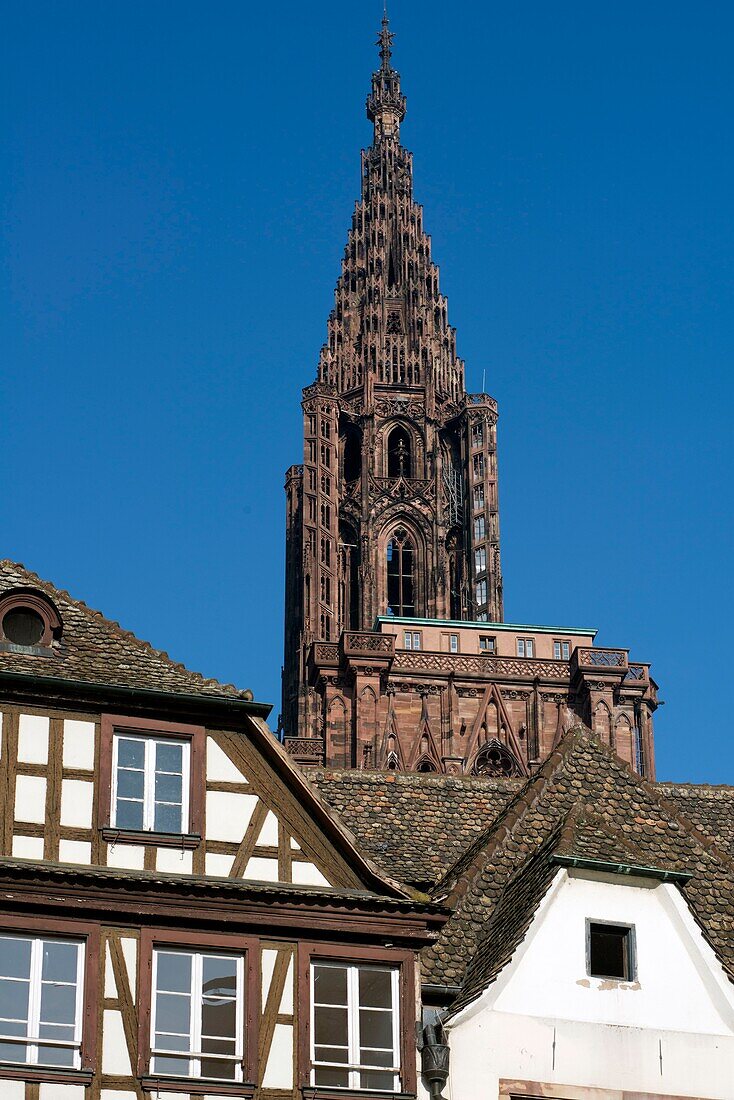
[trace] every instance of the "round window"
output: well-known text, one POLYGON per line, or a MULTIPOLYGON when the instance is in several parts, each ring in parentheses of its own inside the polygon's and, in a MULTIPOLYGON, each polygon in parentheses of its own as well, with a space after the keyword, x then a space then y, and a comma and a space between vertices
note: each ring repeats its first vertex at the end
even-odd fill
POLYGON ((44 636, 45 630, 45 624, 43 618, 35 611, 26 607, 15 607, 8 611, 3 618, 2 623, 3 634, 8 641, 15 644, 26 646, 33 646, 38 644, 44 636))

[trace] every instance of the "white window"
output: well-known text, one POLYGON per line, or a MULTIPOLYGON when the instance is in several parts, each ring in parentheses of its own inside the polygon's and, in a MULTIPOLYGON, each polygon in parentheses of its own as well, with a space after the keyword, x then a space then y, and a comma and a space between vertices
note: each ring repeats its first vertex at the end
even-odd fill
POLYGON ((457 634, 449 634, 449 653, 459 653, 459 638, 457 634))
POLYGON ((190 745, 187 741, 127 735, 115 735, 113 744, 111 825, 120 829, 180 834, 188 830, 189 761, 190 745))
POLYGON ((478 541, 485 538, 485 517, 482 515, 476 518, 474 522, 474 538, 478 541))
POLYGON ((422 641, 421 632, 404 631, 404 648, 408 650, 421 650, 422 646, 422 641))
POLYGON ((479 640, 479 644, 480 652, 494 654, 496 651, 496 638, 492 636, 486 636, 480 635, 479 640))
POLYGON ((478 486, 475 486, 473 490, 473 507, 474 511, 478 511, 484 508, 485 504, 484 487, 482 483, 478 486))
POLYGON ((479 547, 475 552, 475 565, 476 573, 479 574, 486 571, 486 547, 479 547))
POLYGON ((568 661, 570 656, 570 643, 567 641, 560 641, 556 640, 553 644, 553 651, 554 659, 568 661))
POLYGON ((516 642, 517 648, 517 657, 527 657, 532 658, 534 655, 534 640, 531 638, 518 638, 516 642))
POLYGON ((233 1081, 241 1081, 243 1077, 244 999, 244 957, 175 950, 156 949, 153 953, 153 997, 151 1031, 151 1072, 163 1075, 233 1081))
POLYGON ((312 998, 312 1085, 336 1088, 366 1089, 400 1092, 399 974, 397 969, 375 966, 360 966, 316 961, 311 968, 312 998))
POLYGON ((84 949, 81 941, 3 934, 0 938, 0 1061, 5 1062, 73 1068, 80 1069, 83 1007, 83 981, 84 949))
POLYGON ((487 603, 487 579, 483 579, 476 583, 476 601, 478 605, 483 605, 487 603))

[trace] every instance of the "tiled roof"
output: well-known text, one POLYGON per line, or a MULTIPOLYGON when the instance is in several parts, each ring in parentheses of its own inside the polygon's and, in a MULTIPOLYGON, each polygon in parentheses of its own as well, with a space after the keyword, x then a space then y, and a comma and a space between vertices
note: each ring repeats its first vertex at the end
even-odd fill
POLYGON ((656 783, 656 787, 663 797, 677 807, 680 814, 730 855, 734 855, 734 786, 724 786, 688 784, 656 783))
POLYGON ((440 985, 463 985, 458 1004, 472 1000, 494 979, 524 935, 553 875, 552 855, 562 852, 691 874, 690 880, 679 886, 696 920, 730 976, 734 976, 734 861, 679 813, 676 802, 666 799, 657 786, 638 777, 610 749, 576 730, 567 735, 539 770, 514 797, 490 828, 476 838, 433 891, 434 899, 446 902, 454 911, 434 946, 423 952, 424 980, 440 985))
POLYGON ((103 615, 14 562, 0 560, 0 596, 17 588, 30 588, 44 595, 54 603, 62 619, 63 630, 60 642, 52 647, 49 655, 36 655, 25 652, 0 649, 0 671, 102 685, 135 688, 191 695, 252 699, 251 693, 200 675, 173 661, 165 652, 157 650, 103 615))
POLYGON ((392 875, 411 885, 424 885, 437 882, 468 847, 494 820, 521 784, 519 780, 393 772, 320 770, 308 773, 324 800, 335 809, 366 852, 392 875))

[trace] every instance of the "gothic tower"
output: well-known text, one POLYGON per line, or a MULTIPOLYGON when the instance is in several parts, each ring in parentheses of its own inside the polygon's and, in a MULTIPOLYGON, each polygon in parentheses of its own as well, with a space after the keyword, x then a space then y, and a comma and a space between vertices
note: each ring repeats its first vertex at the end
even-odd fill
POLYGON ((438 268, 431 258, 431 242, 423 227, 423 210, 414 200, 412 155, 400 144, 400 127, 407 109, 398 74, 391 62, 393 36, 385 17, 379 37, 380 67, 374 74, 366 112, 375 129, 372 144, 362 155, 362 198, 356 203, 316 381, 303 391, 304 461, 287 472, 287 563, 283 723, 287 735, 305 734, 316 719, 307 683, 306 662, 309 647, 314 640, 336 641, 343 631, 371 630, 378 614, 460 620, 502 620, 496 453, 497 402, 485 394, 467 395, 464 384, 464 364, 456 355, 456 332, 448 323, 447 299, 440 293, 438 268))

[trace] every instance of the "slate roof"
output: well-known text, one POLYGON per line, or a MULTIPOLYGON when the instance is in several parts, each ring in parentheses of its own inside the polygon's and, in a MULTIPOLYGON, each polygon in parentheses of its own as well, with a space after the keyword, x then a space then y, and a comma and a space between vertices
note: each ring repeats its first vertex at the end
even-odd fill
POLYGON ((522 780, 497 778, 327 769, 309 772, 324 801, 338 812, 342 821, 357 838, 361 847, 393 876, 411 885, 425 887, 438 881, 466 849, 494 820, 521 785, 522 780))
POLYGON ((3 559, 0 563, 0 597, 16 588, 30 588, 44 595, 54 603, 63 621, 62 637, 47 656, 0 649, 0 671, 27 675, 80 681, 99 685, 116 686, 200 696, 252 699, 251 693, 203 676, 174 661, 164 652, 157 649, 62 590, 43 580, 20 564, 3 559))
POLYGON ((434 900, 444 902, 454 911, 436 943, 423 953, 424 980, 436 984, 463 987, 455 1007, 468 1003, 493 981, 523 937, 556 871, 552 856, 571 851, 585 858, 598 858, 692 875, 690 880, 679 886, 694 916, 730 977, 734 979, 734 860, 680 814, 676 803, 665 798, 656 785, 641 779, 608 748, 581 731, 571 731, 489 828, 475 840, 432 891, 434 900))

